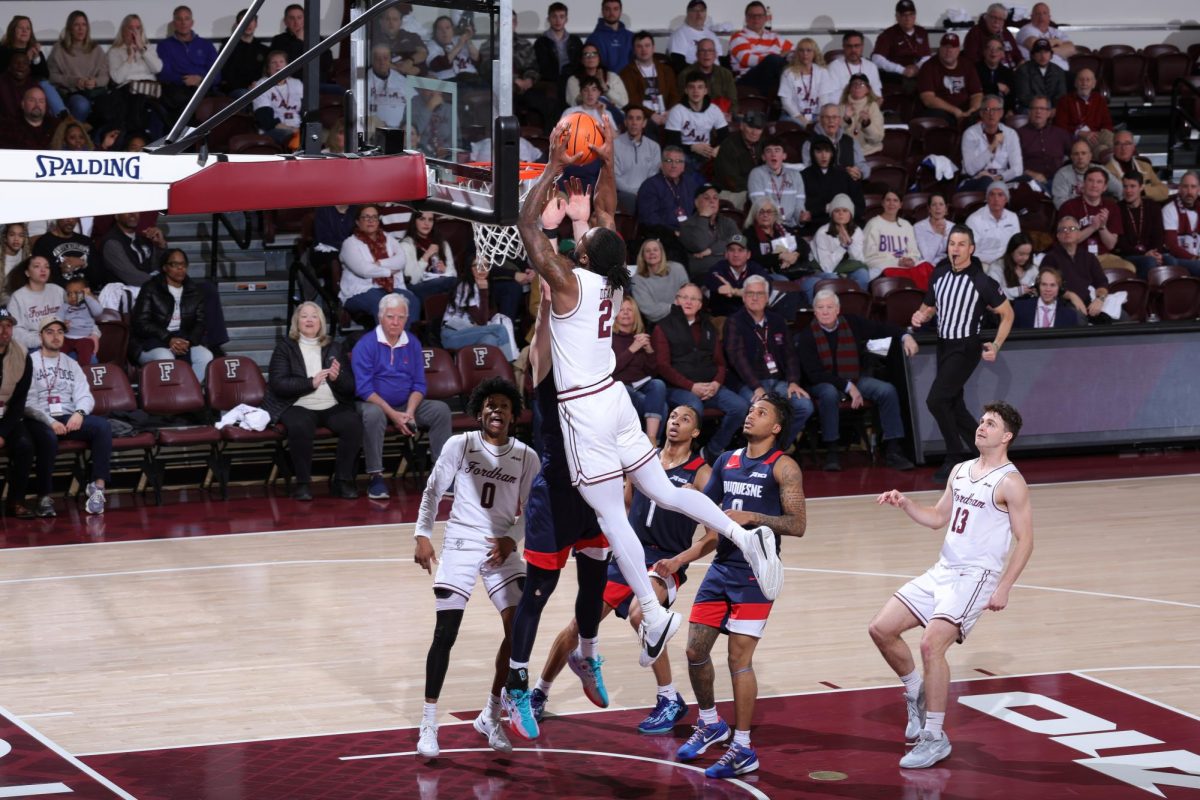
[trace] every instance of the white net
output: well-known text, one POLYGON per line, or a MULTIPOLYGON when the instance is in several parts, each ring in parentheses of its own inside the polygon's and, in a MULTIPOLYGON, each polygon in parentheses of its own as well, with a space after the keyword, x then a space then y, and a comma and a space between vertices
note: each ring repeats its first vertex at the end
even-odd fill
MULTIPOLYGON (((509 260, 523 261, 527 255, 518 230, 515 226, 502 226, 472 221, 476 253, 485 259, 489 268, 500 266, 509 260)), ((539 176, 541 172, 520 182, 520 201, 522 205, 539 176)), ((490 194, 490 184, 487 189, 490 194)))

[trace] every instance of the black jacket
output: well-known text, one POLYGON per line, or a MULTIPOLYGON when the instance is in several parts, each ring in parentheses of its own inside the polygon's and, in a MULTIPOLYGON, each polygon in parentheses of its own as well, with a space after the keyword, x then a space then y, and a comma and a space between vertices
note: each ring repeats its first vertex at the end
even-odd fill
POLYGON ((568 34, 567 45, 568 63, 560 70, 555 43, 544 33, 535 40, 534 46, 537 68, 541 80, 564 85, 567 78, 579 68, 581 61, 583 42, 577 34, 568 34))
POLYGON ((206 331, 206 322, 203 295, 198 285, 188 277, 183 280, 183 292, 180 303, 181 322, 179 331, 173 334, 166 330, 175 309, 175 299, 168 289, 167 281, 164 273, 159 273, 143 285, 135 303, 131 319, 130 354, 134 362, 144 351, 167 346, 173 335, 186 339, 192 346, 201 345, 206 331))
MULTIPOLYGON (((273 423, 300 398, 315 391, 311 379, 308 375, 299 343, 288 336, 276 345, 270 361, 268 390, 261 407, 268 412, 273 423)), ((353 402, 355 396, 355 380, 352 372, 350 358, 340 343, 332 340, 321 348, 321 369, 329 368, 333 359, 337 359, 340 365, 339 377, 329 385, 339 403, 353 402)))
POLYGON ((801 172, 804 184, 807 210, 811 213, 812 218, 807 230, 814 231, 829 222, 830 216, 826 209, 829 202, 838 194, 848 194, 855 207, 854 218, 861 223, 865 212, 865 202, 859 182, 852 180, 843 167, 831 166, 825 172, 812 164, 801 172))
MULTIPOLYGON (((807 385, 812 386, 822 383, 828 383, 841 390, 845 389, 846 380, 828 371, 823 364, 818 353, 815 340, 810 325, 805 325, 796 332, 795 347, 807 385)), ((872 320, 850 314, 842 314, 849 326, 858 350, 860 375, 864 372, 864 360, 867 342, 872 339, 901 336, 906 332, 902 329, 886 322, 872 320)), ((830 347, 836 352, 836 341, 830 347)))
MULTIPOLYGON (((14 430, 22 421, 28 393, 31 383, 33 368, 30 356, 26 354, 24 362, 24 371, 5 407, 4 413, 0 420, 0 437, 7 442, 14 434, 14 430)), ((0 355, 0 379, 2 376, 2 355, 0 355)), ((11 342, 9 347, 20 346, 15 342, 11 342)), ((20 503, 20 497, 15 500, 20 503)))

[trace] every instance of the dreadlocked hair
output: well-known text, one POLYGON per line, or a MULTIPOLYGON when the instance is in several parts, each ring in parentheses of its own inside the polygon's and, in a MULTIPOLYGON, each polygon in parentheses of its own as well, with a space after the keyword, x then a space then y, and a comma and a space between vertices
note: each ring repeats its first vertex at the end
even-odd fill
POLYGON ((626 263, 626 248, 624 240, 613 230, 606 228, 593 228, 587 242, 587 254, 589 267, 594 271, 605 276, 608 286, 613 290, 627 291, 632 281, 626 263))

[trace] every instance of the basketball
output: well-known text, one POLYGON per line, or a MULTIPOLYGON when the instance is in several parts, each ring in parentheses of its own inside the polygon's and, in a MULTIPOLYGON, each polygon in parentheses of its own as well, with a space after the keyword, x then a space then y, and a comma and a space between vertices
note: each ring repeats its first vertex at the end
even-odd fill
POLYGON ((603 143, 603 135, 599 126, 595 120, 587 114, 582 112, 576 112, 567 118, 569 126, 565 136, 566 153, 571 157, 579 153, 583 153, 583 158, 575 164, 580 165, 592 162, 596 158, 596 154, 590 149, 589 145, 594 144, 598 146, 603 143))

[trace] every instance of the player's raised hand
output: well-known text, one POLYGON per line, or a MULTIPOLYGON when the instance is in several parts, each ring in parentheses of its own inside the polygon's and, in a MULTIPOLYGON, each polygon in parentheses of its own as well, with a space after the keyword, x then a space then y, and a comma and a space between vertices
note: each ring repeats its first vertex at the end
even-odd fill
POLYGON ((556 125, 549 138, 548 169, 557 174, 561 172, 563 167, 578 163, 584 156, 583 150, 573 155, 567 154, 566 142, 570 129, 569 121, 562 119, 556 125))
POLYGON ((609 122, 608 115, 604 113, 601 117, 599 126, 603 139, 601 145, 591 144, 588 146, 596 155, 598 159, 602 161, 604 165, 611 165, 613 160, 615 132, 609 122))
POLYGON ((516 542, 511 538, 506 536, 497 538, 489 537, 485 538, 492 546, 488 553, 487 563, 493 567, 498 567, 509 557, 516 547, 516 542))
POLYGON ((881 494, 877 499, 877 504, 882 505, 891 505, 898 508, 901 507, 906 498, 899 490, 891 490, 881 494))
POLYGON ((556 192, 551 198, 543 210, 541 217, 541 221, 543 229, 557 229, 566 216, 567 209, 567 205, 566 201, 561 194, 556 192))
POLYGON ((432 544, 429 538, 425 536, 417 536, 416 540, 414 554, 414 562, 423 568, 428 573, 432 574, 432 566, 437 560, 432 544))
POLYGON ((588 221, 591 213, 591 198, 588 191, 578 176, 573 176, 566 183, 567 196, 566 207, 566 215, 574 222, 588 221))

